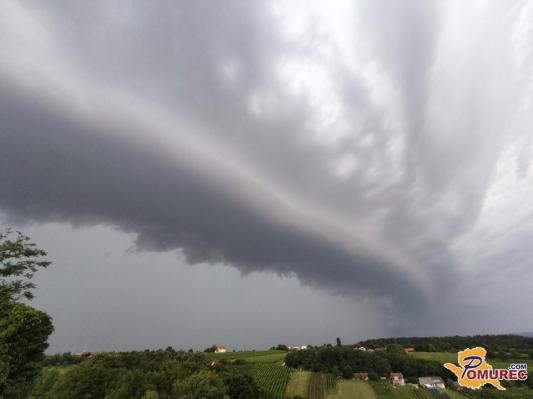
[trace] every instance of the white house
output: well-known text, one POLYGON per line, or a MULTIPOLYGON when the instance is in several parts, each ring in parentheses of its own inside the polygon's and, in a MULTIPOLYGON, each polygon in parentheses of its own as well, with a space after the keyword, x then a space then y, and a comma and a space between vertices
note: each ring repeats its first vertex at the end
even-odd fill
POLYGON ((420 385, 429 389, 438 389, 445 390, 445 384, 441 377, 421 377, 418 379, 420 385))

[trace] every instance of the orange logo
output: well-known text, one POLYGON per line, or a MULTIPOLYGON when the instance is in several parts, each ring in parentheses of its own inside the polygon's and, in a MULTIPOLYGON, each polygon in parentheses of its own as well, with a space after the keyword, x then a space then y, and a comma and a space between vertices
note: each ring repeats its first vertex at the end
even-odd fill
POLYGON ((476 347, 471 349, 467 347, 465 350, 458 352, 458 366, 451 363, 444 364, 444 367, 454 373, 457 377, 457 381, 461 386, 473 389, 478 389, 487 384, 489 384, 500 390, 505 390, 500 381, 527 380, 527 364, 519 364, 513 363, 506 369, 494 369, 486 360, 486 350, 481 347, 476 347))

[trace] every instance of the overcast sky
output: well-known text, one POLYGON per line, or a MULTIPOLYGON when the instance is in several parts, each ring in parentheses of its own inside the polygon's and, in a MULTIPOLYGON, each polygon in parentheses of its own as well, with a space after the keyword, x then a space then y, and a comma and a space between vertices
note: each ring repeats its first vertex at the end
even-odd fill
POLYGON ((34 305, 52 314, 57 329, 51 339, 51 351, 128 349, 165 346, 202 348, 215 343, 238 348, 331 342, 339 335, 346 342, 376 336, 483 333, 533 330, 533 314, 523 306, 533 302, 533 2, 486 1, 222 1, 147 2, 143 1, 0 1, 0 224, 20 228, 47 250, 54 265, 37 276, 38 290, 34 305))

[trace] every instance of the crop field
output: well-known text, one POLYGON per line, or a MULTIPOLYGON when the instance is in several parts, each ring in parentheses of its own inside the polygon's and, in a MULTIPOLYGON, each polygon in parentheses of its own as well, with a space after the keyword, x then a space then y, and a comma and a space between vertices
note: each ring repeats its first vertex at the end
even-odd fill
POLYGON ((308 399, 325 399, 326 387, 327 383, 325 374, 319 373, 312 373, 309 382, 308 395, 308 399))
POLYGON ((533 399, 533 390, 526 387, 514 387, 508 389, 505 391, 500 391, 493 389, 483 389, 480 391, 469 390, 465 390, 461 392, 462 397, 456 396, 449 396, 454 399, 456 398, 467 399, 465 398, 472 399, 533 399))
POLYGON ((375 393, 377 399, 428 399, 441 398, 446 399, 450 398, 445 394, 436 396, 432 396, 430 392, 423 388, 416 388, 409 386, 397 387, 393 387, 391 384, 383 382, 372 382, 370 383, 375 393))
POLYGON ((291 370, 287 367, 278 365, 257 363, 253 368, 253 378, 259 386, 272 394, 274 398, 279 399, 285 398, 285 393, 291 372, 291 370))
POLYGON ((268 351, 257 351, 235 352, 219 353, 221 354, 211 353, 206 353, 208 360, 219 360, 224 359, 228 360, 235 359, 240 359, 252 363, 269 363, 278 364, 282 364, 287 352, 283 351, 273 350, 268 351))
POLYGON ((326 388, 328 393, 333 393, 336 391, 337 385, 337 377, 331 374, 327 374, 326 377, 326 388))
POLYGON ((369 382, 374 392, 377 399, 402 399, 397 389, 393 388, 390 384, 382 382, 369 382))
POLYGON ((294 396, 298 395, 302 397, 308 397, 308 389, 310 378, 312 373, 308 371, 300 371, 294 370, 291 374, 289 382, 287 388, 286 394, 290 399, 294 396))
POLYGON ((375 394, 371 386, 367 382, 356 380, 343 380, 338 382, 336 392, 334 393, 330 393, 327 395, 327 399, 377 399, 375 394))
POLYGON ((264 354, 265 355, 252 356, 241 358, 244 360, 251 363, 277 364, 280 365, 282 364, 285 358, 285 353, 283 352, 284 353, 264 354))
POLYGON ((456 391, 451 390, 447 390, 447 393, 450 398, 451 399, 467 399, 467 397, 456 391))

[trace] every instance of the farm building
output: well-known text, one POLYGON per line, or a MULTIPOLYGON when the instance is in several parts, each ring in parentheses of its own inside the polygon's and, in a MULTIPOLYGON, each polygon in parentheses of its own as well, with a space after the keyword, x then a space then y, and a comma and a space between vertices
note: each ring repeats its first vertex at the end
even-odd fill
POLYGON ((304 346, 289 346, 288 349, 291 350, 305 350, 307 349, 307 345, 302 345, 304 346))
POLYGON ((441 377, 420 377, 419 380, 419 385, 431 389, 439 389, 444 390, 445 388, 445 384, 441 377))
POLYGON ((405 349, 404 347, 404 352, 406 353, 410 353, 415 352, 415 348, 411 347, 406 347, 405 349))
POLYGON ((222 346, 217 346, 214 352, 215 353, 226 353, 226 347, 222 346))
POLYGON ((392 385, 397 386, 404 386, 405 384, 404 378, 402 373, 390 373, 390 381, 392 385))

